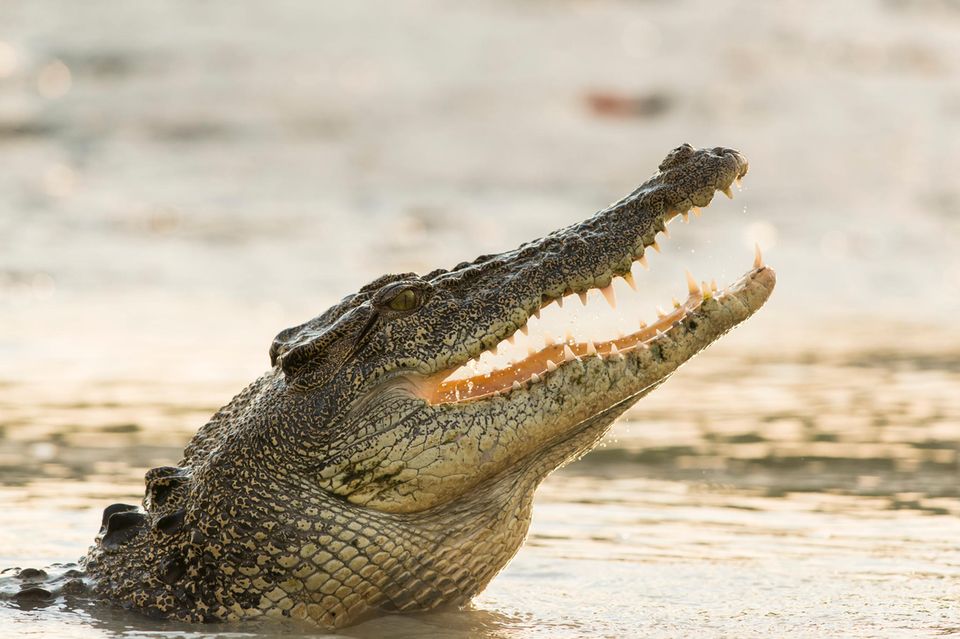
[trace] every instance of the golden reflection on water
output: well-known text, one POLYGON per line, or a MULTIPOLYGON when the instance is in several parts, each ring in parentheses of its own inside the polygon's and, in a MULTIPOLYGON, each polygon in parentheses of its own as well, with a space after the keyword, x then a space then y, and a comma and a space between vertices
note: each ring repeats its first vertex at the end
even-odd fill
MULTIPOLYGON (((628 413, 598 450, 551 477, 539 491, 530 537, 518 557, 467 612, 374 620, 343 632, 343 636, 562 637, 620 635, 639 627, 649 636, 673 636, 711 629, 717 633, 816 632, 819 627, 842 628, 864 635, 889 629, 891 616, 905 629, 949 629, 957 626, 955 597, 960 578, 960 485, 957 481, 957 431, 960 420, 960 356, 920 349, 912 354, 852 348, 832 353, 765 354, 728 348, 708 352, 628 413)), ((95 534, 102 507, 116 501, 137 501, 142 495, 142 473, 149 467, 176 462, 184 442, 234 387, 224 382, 182 384, 126 382, 50 386, 11 382, 0 386, 0 499, 5 505, 5 524, 0 529, 0 566, 35 566, 78 558, 95 534)), ((135 615, 102 609, 67 610, 55 606, 24 611, 0 607, 0 621, 32 637, 56 629, 74 637, 109 635, 128 625, 167 636, 202 636, 197 629, 145 622, 135 615)), ((254 628, 252 637, 312 633, 309 628, 254 628)))

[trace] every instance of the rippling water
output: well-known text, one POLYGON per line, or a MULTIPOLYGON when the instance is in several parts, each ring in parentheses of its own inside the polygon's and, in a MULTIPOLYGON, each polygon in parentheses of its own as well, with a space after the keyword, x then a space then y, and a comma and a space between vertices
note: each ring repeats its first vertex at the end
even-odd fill
MULTIPOLYGON (((678 143, 737 146, 752 160, 746 187, 733 202, 718 202, 690 227, 677 224, 650 274, 637 274, 642 296, 621 290, 618 311, 588 312, 578 322, 613 329, 683 290, 683 269, 728 283, 748 266, 753 243, 760 243, 778 272, 779 286, 767 308, 631 410, 597 451, 549 478, 538 494, 530 538, 519 555, 467 611, 371 621, 341 633, 354 637, 933 636, 960 634, 960 333, 960 187, 954 173, 960 162, 960 13, 952 2, 762 3, 702 0, 661 4, 579 0, 451 6, 428 2, 344 6, 283 2, 237 8, 231 3, 6 2, 0 5, 0 497, 0 568, 75 561, 93 539, 105 504, 140 499, 144 470, 173 462, 199 424, 265 367, 269 340, 385 271, 423 271, 512 246, 583 217, 631 189, 678 143)), ((26 609, 0 604, 2 636, 255 637, 317 634, 300 626, 179 626, 115 610, 55 604, 26 609)))
MULTIPOLYGON (((343 632, 347 636, 523 636, 564 637, 591 636, 766 635, 794 631, 806 636, 946 635, 960 629, 956 599, 960 568, 960 496, 956 426, 960 419, 960 353, 907 356, 876 352, 800 358, 745 356, 720 350, 706 354, 628 414, 602 448, 550 478, 539 492, 529 540, 516 559, 467 612, 375 620, 343 632)), ((92 539, 104 504, 141 498, 143 469, 175 460, 191 431, 229 391, 217 384, 159 387, 153 383, 119 383, 63 389, 60 396, 18 382, 0 388, 5 439, 0 464, 5 521, 0 530, 0 565, 38 566, 76 558, 92 539)), ((232 627, 199 629, 146 621, 134 615, 99 609, 68 609, 55 605, 26 611, 0 607, 0 622, 27 636, 89 636, 162 632, 167 637, 249 632, 254 636, 312 632, 306 628, 232 627)))

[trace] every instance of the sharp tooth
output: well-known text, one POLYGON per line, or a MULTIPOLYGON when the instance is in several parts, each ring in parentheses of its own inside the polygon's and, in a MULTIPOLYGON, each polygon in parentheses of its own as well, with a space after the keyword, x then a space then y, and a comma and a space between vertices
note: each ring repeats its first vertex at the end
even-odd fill
POLYGON ((680 306, 680 304, 678 300, 674 297, 671 299, 674 308, 679 308, 680 306))
POLYGON ((657 306, 656 309, 658 317, 661 318, 665 317, 668 314, 659 306, 657 306))
POLYGON ((688 291, 690 295, 696 295, 700 293, 700 289, 698 286, 696 281, 688 269, 686 272, 686 276, 688 287, 688 291))
POLYGON ((685 223, 689 223, 689 212, 683 212, 682 215, 684 222, 685 223))
POLYGON ((699 207, 695 206, 691 208, 691 209, 695 216, 700 217, 702 214, 702 209, 699 207))
POLYGON ((637 286, 631 271, 627 271, 622 277, 628 285, 632 290, 637 291, 637 286))
POLYGON ((562 296, 560 297, 555 298, 555 301, 558 306, 558 307, 563 308, 563 298, 562 296))
POLYGON ((641 320, 639 320, 639 327, 641 330, 646 329, 648 325, 647 324, 645 321, 641 320))
POLYGON ((760 268, 764 266, 761 252, 758 242, 755 245, 755 251, 754 268, 760 268))
POLYGON ((587 343, 587 347, 586 351, 587 355, 596 355, 597 351, 595 345, 592 341, 588 341, 587 343))
POLYGON ((654 240, 650 246, 659 253, 661 252, 661 248, 656 240, 654 240))
POLYGON ((519 331, 521 332, 526 336, 530 335, 529 334, 529 328, 527 324, 525 324, 519 328, 519 331))
POLYGON ((637 260, 641 265, 644 269, 649 271, 649 266, 648 261, 645 255, 643 256, 642 256, 637 260))
POLYGON ((506 340, 509 344, 514 345, 515 343, 515 334, 513 334, 506 338, 506 340))
POLYGON ((564 361, 570 361, 574 359, 578 359, 568 344, 565 344, 563 349, 564 355, 564 361))
POLYGON ((670 234, 669 230, 665 225, 662 230, 663 233, 666 238, 670 238, 670 234))
POLYGON ((489 352, 494 356, 498 355, 499 344, 495 344, 494 346, 487 350, 489 352))
POLYGON ((730 186, 725 187, 727 188, 722 189, 722 191, 729 199, 733 199, 733 194, 732 190, 730 186))
POLYGON ((582 305, 585 306, 587 305, 587 291, 582 291, 578 293, 578 295, 582 305))
POLYGON ((537 308, 534 312, 533 315, 538 319, 540 319, 541 308, 537 308))
POLYGON ((711 291, 715 293, 716 292, 718 291, 718 287, 717 283, 715 279, 714 278, 711 282, 711 291))
POLYGON ((521 388, 519 381, 515 380, 514 380, 511 386, 512 390, 517 390, 521 388))
POLYGON ((530 382, 533 384, 539 383, 541 380, 540 376, 536 373, 533 373, 530 378, 530 382))
POLYGON ((735 179, 735 183, 738 188, 738 189, 742 189, 742 177, 738 177, 735 179))
POLYGON ((609 355, 614 356, 620 355, 619 351, 615 343, 611 343, 609 355))
POLYGON ((609 305, 614 309, 616 308, 616 302, 615 293, 611 283, 606 286, 600 289, 603 296, 609 305))
POLYGON ((556 364, 551 360, 547 358, 546 363, 546 367, 548 372, 552 372, 556 370, 557 368, 556 364))

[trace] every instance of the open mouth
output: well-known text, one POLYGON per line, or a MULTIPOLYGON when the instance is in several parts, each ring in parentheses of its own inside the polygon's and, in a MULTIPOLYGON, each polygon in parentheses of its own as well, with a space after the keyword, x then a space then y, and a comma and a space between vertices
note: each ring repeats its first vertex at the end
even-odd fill
MULTIPOLYGON (((512 335, 461 366, 439 372, 418 383, 418 394, 432 405, 466 402, 506 395, 542 382, 549 376, 569 363, 594 358, 610 361, 623 359, 641 349, 650 349, 659 342, 669 340, 671 332, 686 321, 696 318, 701 307, 710 300, 720 303, 735 302, 738 294, 752 286, 772 288, 773 271, 764 265, 760 251, 757 246, 752 269, 738 281, 721 290, 715 281, 696 281, 688 271, 686 277, 688 295, 682 302, 674 298, 668 311, 657 306, 657 319, 648 324, 641 320, 633 332, 620 331, 611 339, 582 339, 569 329, 558 335, 542 330, 543 322, 536 322, 533 331, 529 320, 512 335)), ((532 316, 539 320, 542 311, 562 313, 577 303, 569 298, 578 298, 584 308, 603 303, 594 301, 600 296, 612 309, 617 306, 612 278, 609 283, 549 299, 532 316), (560 309, 549 308, 555 301, 560 309), (589 294, 597 290, 601 295, 589 294)), ((632 266, 638 264, 645 270, 650 270, 645 253, 642 249, 635 255, 630 269, 614 274, 613 278, 622 277, 631 289, 637 291, 632 266)), ((669 238, 666 223, 680 216, 689 223, 691 212, 699 218, 701 208, 691 205, 687 210, 669 211, 662 216, 661 232, 669 238)), ((729 184, 716 188, 732 199, 732 187, 735 182, 738 187, 746 169, 745 165, 741 174, 729 184)), ((661 251, 655 235, 653 239, 642 247, 661 251)))

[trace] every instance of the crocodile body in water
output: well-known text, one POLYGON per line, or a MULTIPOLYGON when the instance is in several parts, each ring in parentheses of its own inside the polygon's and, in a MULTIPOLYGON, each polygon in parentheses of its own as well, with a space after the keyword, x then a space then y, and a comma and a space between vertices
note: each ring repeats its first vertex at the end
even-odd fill
MULTIPOLYGON (((689 281, 690 296, 653 324, 608 341, 545 340, 521 359, 481 375, 471 363, 528 330, 528 320, 548 304, 598 289, 611 301, 613 277, 634 284, 631 268, 666 230, 667 221, 709 204, 716 191, 725 192, 748 171, 743 155, 725 148, 695 150, 686 144, 670 152, 655 174, 631 194, 587 220, 512 250, 423 275, 408 273, 381 277, 309 322, 280 332, 270 350, 272 368, 214 415, 189 443, 179 464, 147 471, 145 496, 140 506, 116 504, 105 510, 102 529, 70 584, 86 580, 97 598, 160 617, 196 622, 274 617, 306 618, 326 627, 340 627, 383 612, 415 612, 465 604, 488 584, 520 548, 529 526, 534 489, 551 471, 592 449, 620 414, 667 378, 680 365, 757 310, 771 294, 776 277, 758 258, 743 279, 723 290, 689 281)), ((44 596, 47 591, 37 585, 24 589, 25 598, 44 596)))

